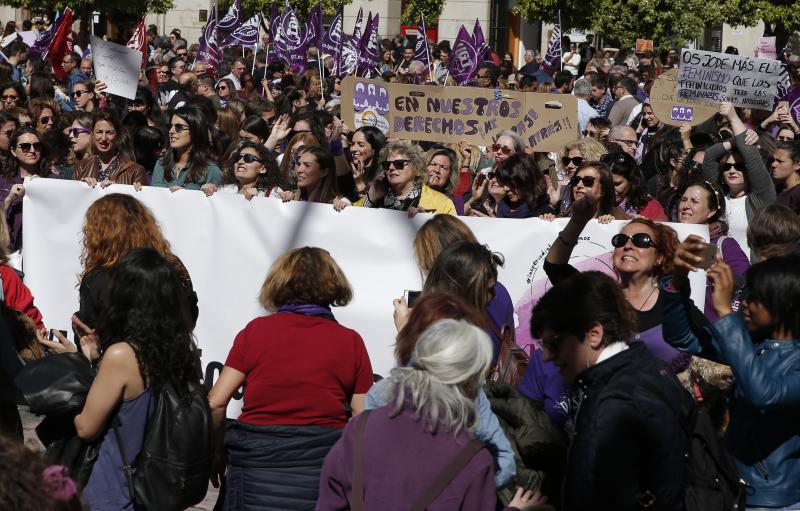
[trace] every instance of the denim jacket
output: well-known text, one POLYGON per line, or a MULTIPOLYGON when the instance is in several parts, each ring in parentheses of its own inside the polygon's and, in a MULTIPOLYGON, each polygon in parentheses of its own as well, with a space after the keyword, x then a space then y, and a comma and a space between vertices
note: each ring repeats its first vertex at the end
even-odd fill
POLYGON ((730 413, 730 423, 725 436, 726 445, 734 458, 741 478, 748 483, 746 502, 747 506, 782 507, 800 501, 800 390, 800 340, 778 341, 768 339, 755 345, 740 313, 732 313, 718 320, 708 328, 697 328, 690 325, 685 306, 688 300, 688 292, 671 290, 671 278, 666 278, 661 284, 667 296, 664 303, 663 330, 665 340, 677 348, 730 366, 735 378, 730 413))

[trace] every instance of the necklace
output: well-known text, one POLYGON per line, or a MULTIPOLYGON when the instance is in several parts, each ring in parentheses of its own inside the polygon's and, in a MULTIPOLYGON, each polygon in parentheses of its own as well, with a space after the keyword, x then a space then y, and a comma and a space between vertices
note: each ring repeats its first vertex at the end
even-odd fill
POLYGON ((629 295, 630 294, 626 292, 626 299, 634 308, 637 312, 642 312, 642 310, 645 306, 649 300, 658 288, 658 286, 654 285, 652 289, 640 306, 638 308, 634 306, 630 299, 629 295))

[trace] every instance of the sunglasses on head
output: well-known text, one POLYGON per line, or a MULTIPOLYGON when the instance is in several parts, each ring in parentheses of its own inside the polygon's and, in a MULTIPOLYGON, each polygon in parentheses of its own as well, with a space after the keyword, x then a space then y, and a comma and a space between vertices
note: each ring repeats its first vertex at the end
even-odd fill
POLYGON ((86 128, 71 128, 69 131, 69 135, 76 138, 81 134, 86 133, 90 133, 91 131, 90 129, 86 128))
POLYGON ((256 161, 260 163, 263 162, 259 158, 254 155, 245 153, 237 153, 232 156, 233 163, 236 163, 243 159, 245 164, 249 164, 256 161))
POLYGON ((506 146, 502 146, 498 144, 492 144, 491 148, 493 152, 499 152, 506 156, 511 154, 514 151, 506 146))
POLYGON ((649 248, 655 248, 655 245, 650 235, 645 233, 637 233, 632 236, 620 233, 612 237, 611 242, 613 247, 617 248, 621 248, 625 246, 630 239, 635 247, 644 249, 649 248))
POLYGON ((42 146, 41 142, 36 142, 34 143, 17 143, 17 147, 26 153, 33 151, 38 152, 41 150, 42 146))
POLYGON ((397 170, 405 168, 405 166, 412 160, 404 159, 397 159, 393 160, 389 160, 381 162, 381 166, 385 171, 391 168, 397 169, 397 170))
POLYGON ((584 158, 579 156, 577 157, 562 157, 561 161, 564 166, 569 166, 570 162, 576 167, 580 166, 584 160, 584 158))
POLYGON ((590 188, 594 186, 594 185, 598 178, 591 176, 580 176, 580 177, 576 175, 572 177, 569 181, 569 186, 574 188, 578 183, 582 183, 586 187, 590 188))
POLYGON ((723 172, 727 172, 731 170, 732 168, 739 172, 745 173, 746 169, 746 165, 743 163, 726 163, 721 166, 721 168, 723 172))

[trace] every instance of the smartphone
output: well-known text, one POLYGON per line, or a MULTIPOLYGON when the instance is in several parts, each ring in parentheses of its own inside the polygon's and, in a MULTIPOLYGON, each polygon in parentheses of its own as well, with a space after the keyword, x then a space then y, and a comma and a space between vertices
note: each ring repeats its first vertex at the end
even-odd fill
POLYGON ((471 209, 475 210, 483 214, 488 215, 485 205, 483 200, 479 200, 481 201, 474 202, 471 207, 471 209))
POLYGON ((707 270, 716 262, 717 246, 712 244, 706 244, 700 254, 698 254, 702 257, 702 261, 696 266, 700 269, 707 270))
POLYGON ((412 308, 414 303, 420 295, 422 291, 404 290, 404 298, 408 307, 412 308))

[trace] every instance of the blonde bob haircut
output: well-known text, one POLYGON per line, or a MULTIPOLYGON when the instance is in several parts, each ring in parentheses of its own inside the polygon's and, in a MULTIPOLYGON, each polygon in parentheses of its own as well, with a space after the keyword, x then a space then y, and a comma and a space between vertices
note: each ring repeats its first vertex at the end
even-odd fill
POLYGON ((334 306, 346 306, 352 299, 352 288, 340 267, 325 249, 314 247, 304 247, 289 251, 279 257, 272 266, 261 288, 260 302, 267 310, 274 311, 284 305, 314 304, 327 307, 334 306))
POLYGON ((436 259, 444 249, 460 241, 465 241, 473 243, 479 243, 474 234, 464 222, 452 215, 437 215, 425 222, 418 231, 413 242, 413 250, 419 268, 423 275, 427 275, 433 266, 436 259))
MULTIPOLYGON (((570 142, 565 145, 560 154, 560 158, 567 157, 570 151, 577 149, 585 161, 600 161, 601 156, 605 155, 608 151, 603 144, 592 138, 582 138, 570 142)), ((564 171, 565 169, 560 160, 556 162, 560 170, 564 171)))

